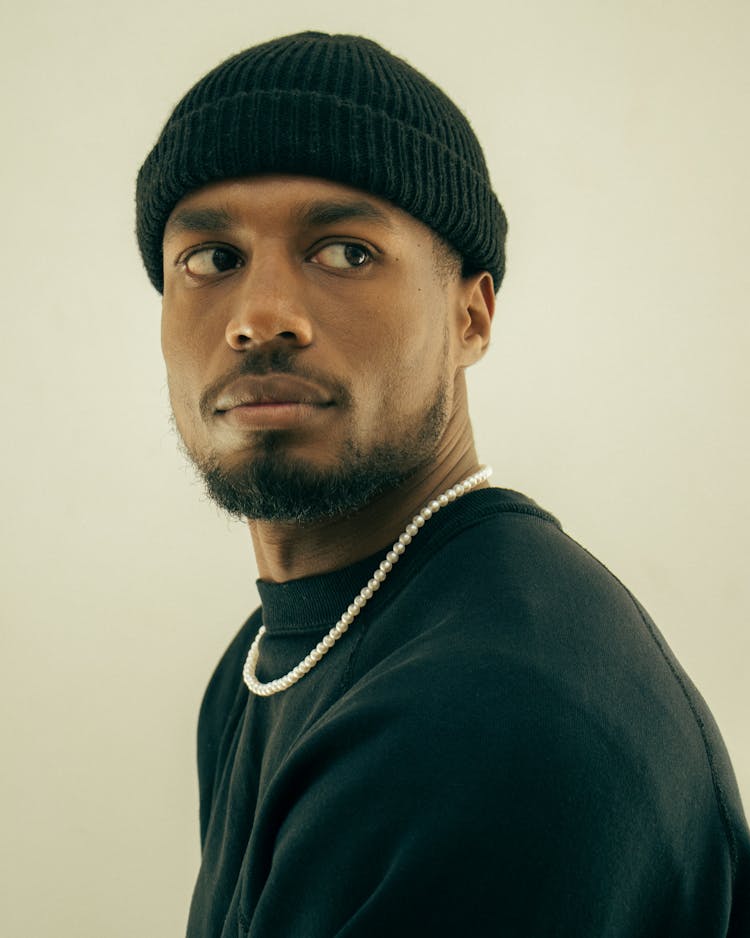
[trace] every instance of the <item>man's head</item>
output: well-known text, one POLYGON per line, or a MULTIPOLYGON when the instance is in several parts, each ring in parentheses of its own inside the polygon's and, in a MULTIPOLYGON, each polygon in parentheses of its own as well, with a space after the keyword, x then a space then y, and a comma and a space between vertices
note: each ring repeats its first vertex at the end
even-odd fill
POLYGON ((233 56, 200 80, 179 102, 140 171, 137 186, 137 233, 144 262, 153 285, 162 290, 161 242, 167 217, 184 194, 215 180, 271 173, 306 175, 335 181, 363 190, 397 205, 432 229, 463 258, 466 271, 489 270, 497 293, 504 273, 505 214, 493 192, 482 150, 466 118, 444 92, 404 61, 364 37, 306 32, 269 41, 233 56))
POLYGON ((443 93, 412 68, 367 39, 309 33, 270 42, 232 58, 199 82, 177 107, 138 176, 138 239, 151 282, 164 293, 162 338, 177 429, 213 497, 231 512, 268 520, 304 521, 351 512, 449 451, 468 424, 462 369, 480 357, 488 343, 494 296, 504 270, 505 217, 490 187, 481 150, 466 120, 443 93))

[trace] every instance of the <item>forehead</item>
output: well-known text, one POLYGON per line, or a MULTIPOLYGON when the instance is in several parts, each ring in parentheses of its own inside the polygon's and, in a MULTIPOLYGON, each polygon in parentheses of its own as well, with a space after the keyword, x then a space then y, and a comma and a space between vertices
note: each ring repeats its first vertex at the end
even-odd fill
POLYGON ((273 219, 298 227, 320 227, 347 220, 360 220, 394 233, 429 234, 430 230, 415 218, 386 200, 354 187, 313 177, 274 174, 223 180, 206 185, 187 194, 174 207, 165 226, 164 241, 186 230, 223 231, 251 222, 273 219))

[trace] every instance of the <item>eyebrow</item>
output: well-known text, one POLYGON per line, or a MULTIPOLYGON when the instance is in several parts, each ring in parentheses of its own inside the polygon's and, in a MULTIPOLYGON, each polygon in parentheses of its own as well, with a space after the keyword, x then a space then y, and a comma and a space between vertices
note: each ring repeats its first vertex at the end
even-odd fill
POLYGON ((343 221, 358 219, 373 221, 391 229, 393 224, 387 214, 372 203, 366 200, 348 201, 334 201, 322 200, 308 203, 301 207, 295 214, 300 223, 310 227, 331 225, 343 221))
MULTIPOLYGON (((358 219, 373 221, 392 230, 392 222, 386 213, 367 200, 347 201, 336 201, 320 200, 307 203, 294 212, 297 222, 306 227, 318 227, 331 225, 344 221, 358 219)), ((214 233, 226 232, 237 227, 237 221, 226 209, 204 208, 185 208, 174 212, 165 228, 165 240, 173 233, 198 231, 214 233)))
POLYGON ((176 211, 170 218, 165 228, 165 237, 169 236, 173 231, 203 231, 215 233, 226 231, 236 227, 236 219, 224 209, 202 208, 191 209, 187 208, 176 211))

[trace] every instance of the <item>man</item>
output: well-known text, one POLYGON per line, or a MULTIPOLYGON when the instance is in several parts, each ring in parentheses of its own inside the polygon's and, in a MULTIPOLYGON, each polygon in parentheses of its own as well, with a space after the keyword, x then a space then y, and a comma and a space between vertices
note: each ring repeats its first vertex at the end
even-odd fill
POLYGON ((163 347, 176 426, 212 497, 232 514, 247 517, 256 555, 262 604, 231 643, 207 688, 198 728, 202 861, 190 911, 189 936, 252 936, 256 938, 413 935, 738 938, 750 934, 750 840, 730 762, 712 717, 643 608, 609 572, 564 534, 555 518, 520 494, 490 487, 472 444, 464 373, 487 349, 496 294, 504 272, 505 217, 491 188, 482 152, 465 118, 439 89, 401 60, 363 38, 306 33, 255 46, 217 67, 180 101, 138 176, 138 239, 149 276, 163 296, 163 347))

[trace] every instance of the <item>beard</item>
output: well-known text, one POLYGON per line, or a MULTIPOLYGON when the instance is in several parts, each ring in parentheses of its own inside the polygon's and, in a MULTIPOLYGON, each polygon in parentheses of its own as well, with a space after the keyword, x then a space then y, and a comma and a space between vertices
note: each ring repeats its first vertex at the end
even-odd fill
POLYGON ((326 467, 316 467, 303 459, 288 455, 285 444, 286 431, 269 430, 257 433, 253 455, 241 464, 229 467, 222 464, 217 453, 202 456, 191 451, 183 437, 183 449, 203 480, 208 497, 232 517, 272 522, 309 523, 354 514, 379 495, 401 485, 434 456, 449 419, 447 380, 443 380, 435 390, 431 405, 409 430, 404 430, 399 442, 387 441, 365 449, 352 438, 344 442, 338 462, 326 467))

